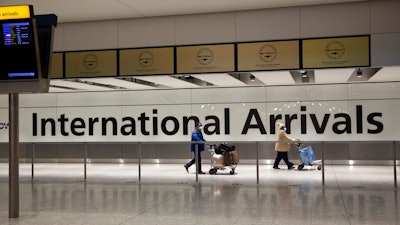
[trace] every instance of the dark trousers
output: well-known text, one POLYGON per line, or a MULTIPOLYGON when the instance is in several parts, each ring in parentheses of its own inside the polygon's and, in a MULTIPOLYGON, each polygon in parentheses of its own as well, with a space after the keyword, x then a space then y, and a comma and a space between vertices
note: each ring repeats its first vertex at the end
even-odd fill
MULTIPOLYGON (((198 161, 197 165, 198 167, 198 172, 201 172, 202 171, 201 164, 201 151, 198 151, 198 157, 197 155, 198 161)), ((196 159, 194 156, 193 159, 186 164, 187 167, 189 167, 193 165, 196 161, 196 159)))
POLYGON ((279 164, 282 159, 284 160, 284 161, 288 167, 289 168, 293 166, 294 164, 289 161, 288 156, 288 152, 277 152, 277 155, 274 163, 274 167, 278 167, 279 164))

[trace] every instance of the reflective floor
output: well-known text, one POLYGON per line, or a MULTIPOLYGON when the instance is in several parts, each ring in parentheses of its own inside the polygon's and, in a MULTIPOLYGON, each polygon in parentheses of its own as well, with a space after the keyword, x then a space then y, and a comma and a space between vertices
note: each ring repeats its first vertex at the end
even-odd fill
MULTIPOLYGON (((391 225, 400 224, 399 188, 394 188, 394 170, 392 166, 325 166, 325 185, 322 185, 322 172, 315 167, 307 167, 303 170, 288 170, 283 166, 278 170, 274 170, 271 165, 260 166, 259 184, 257 184, 257 171, 255 165, 239 165, 233 175, 229 174, 230 170, 219 171, 214 175, 199 175, 197 183, 194 167, 190 168, 188 175, 181 164, 142 165, 140 180, 138 174, 139 169, 137 164, 88 164, 86 183, 84 179, 84 167, 80 164, 34 164, 34 181, 31 180, 31 164, 20 164, 20 218, 8 219, 8 164, 0 164, 0 224, 49 225, 75 225, 184 224, 259 224, 284 225, 288 224, 337 225, 391 225)), ((203 169, 210 168, 208 164, 203 164, 203 169)))

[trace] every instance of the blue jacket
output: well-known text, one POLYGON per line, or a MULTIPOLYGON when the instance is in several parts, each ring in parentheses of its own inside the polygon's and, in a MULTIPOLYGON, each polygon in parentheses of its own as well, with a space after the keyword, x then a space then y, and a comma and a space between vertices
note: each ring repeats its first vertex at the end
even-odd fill
MULTIPOLYGON (((207 141, 203 138, 203 137, 202 133, 199 131, 195 130, 192 132, 191 141, 196 142, 194 141, 203 142, 207 141)), ((203 143, 199 143, 198 146, 198 150, 200 151, 204 151, 204 148, 205 144, 203 143)), ((195 145, 197 144, 193 143, 191 145, 191 152, 195 152, 195 145)))

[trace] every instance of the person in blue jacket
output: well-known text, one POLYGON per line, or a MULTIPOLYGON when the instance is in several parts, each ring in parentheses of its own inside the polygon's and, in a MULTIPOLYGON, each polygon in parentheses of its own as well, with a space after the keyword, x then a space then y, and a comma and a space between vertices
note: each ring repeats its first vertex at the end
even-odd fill
MULTIPOLYGON (((206 173, 202 171, 201 164, 201 152, 203 152, 204 151, 205 143, 204 143, 206 141, 203 137, 202 131, 203 127, 201 123, 199 122, 197 122, 195 128, 196 129, 192 132, 191 139, 192 143, 191 144, 191 152, 195 153, 195 149, 197 144, 198 150, 198 154, 197 156, 198 160, 197 164, 198 166, 198 170, 199 174, 204 174, 206 173), (195 142, 203 142, 203 143, 193 143, 195 142)), ((189 173, 189 167, 193 165, 195 163, 196 159, 196 157, 192 157, 194 158, 186 164, 184 164, 184 167, 187 173, 189 173)))

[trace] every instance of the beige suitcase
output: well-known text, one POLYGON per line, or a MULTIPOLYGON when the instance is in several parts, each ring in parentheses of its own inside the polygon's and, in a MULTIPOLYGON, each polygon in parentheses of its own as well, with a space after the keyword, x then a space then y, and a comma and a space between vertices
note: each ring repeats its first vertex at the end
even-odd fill
POLYGON ((212 165, 214 165, 216 167, 224 167, 224 156, 222 155, 215 154, 212 158, 212 165))
POLYGON ((235 150, 236 151, 225 152, 224 155, 224 162, 225 166, 235 165, 239 163, 239 156, 237 151, 235 150))
POLYGON ((232 161, 233 163, 231 164, 238 164, 239 162, 239 156, 237 151, 232 151, 231 153, 232 161))

